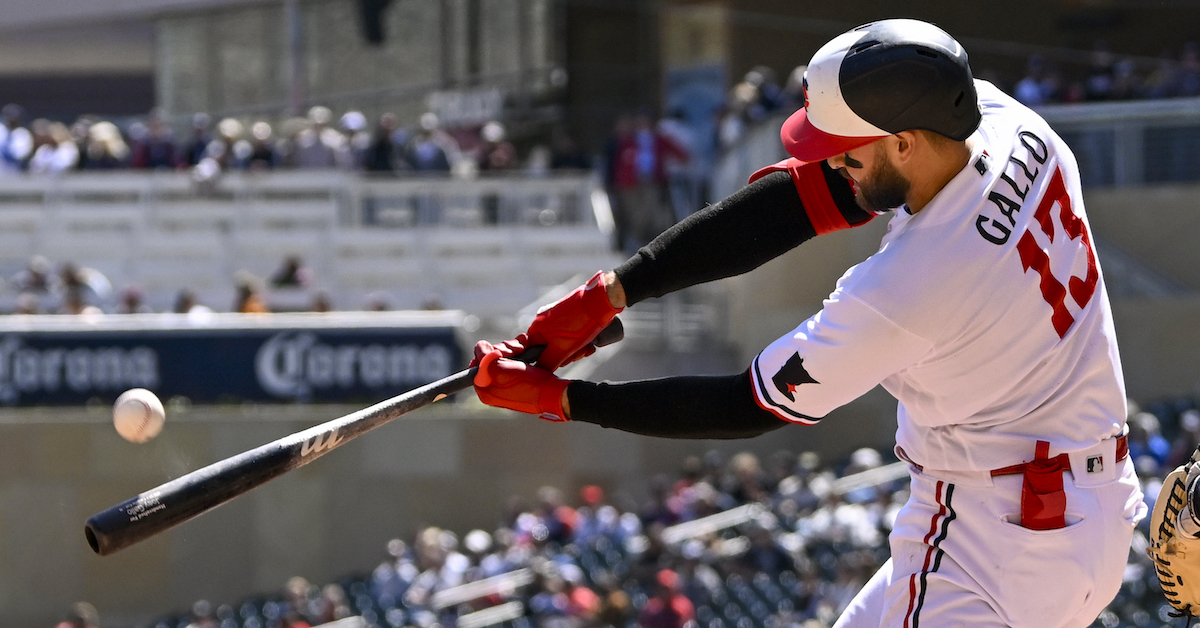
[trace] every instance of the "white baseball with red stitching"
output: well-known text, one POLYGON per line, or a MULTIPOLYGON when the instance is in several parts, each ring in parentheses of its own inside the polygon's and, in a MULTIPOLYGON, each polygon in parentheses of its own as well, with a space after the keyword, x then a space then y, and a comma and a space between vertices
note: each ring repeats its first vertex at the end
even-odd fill
POLYGON ((113 423, 118 434, 130 442, 143 443, 152 439, 160 433, 165 421, 165 412, 162 403, 154 393, 141 387, 127 391, 118 397, 113 408, 113 423))

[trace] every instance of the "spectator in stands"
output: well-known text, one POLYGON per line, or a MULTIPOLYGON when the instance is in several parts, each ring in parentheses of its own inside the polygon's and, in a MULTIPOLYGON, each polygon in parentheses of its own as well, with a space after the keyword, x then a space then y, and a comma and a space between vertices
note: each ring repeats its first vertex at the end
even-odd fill
POLYGON ((560 566, 559 570, 563 583, 563 593, 566 599, 566 615, 576 620, 580 625, 591 626, 598 616, 601 606, 601 601, 596 592, 586 586, 583 571, 576 564, 568 563, 560 566))
POLYGON ((1045 62, 1041 56, 1034 54, 1028 59, 1026 73, 1024 77, 1018 81, 1014 88, 1014 97, 1019 101, 1027 106, 1034 107, 1049 103, 1052 99, 1052 95, 1047 91, 1045 62))
POLYGON ((175 313, 186 314, 190 317, 202 318, 212 313, 212 309, 199 303, 196 295, 192 290, 184 288, 178 292, 172 311, 175 313))
POLYGON ((78 602, 72 605, 65 620, 57 624, 56 628, 98 628, 100 622, 99 615, 94 605, 87 602, 78 602))
POLYGON ((209 601, 202 599, 197 601, 192 605, 191 620, 186 626, 186 628, 218 628, 219 624, 211 604, 209 601))
POLYGON ((267 121, 257 121, 251 127, 251 137, 249 141, 249 154, 244 164, 244 168, 251 171, 259 172, 275 168, 279 162, 277 151, 273 141, 273 129, 267 121))
MULTIPOLYGON (((82 308, 94 305, 107 299, 112 294, 112 285, 106 276, 97 269, 81 266, 73 262, 69 261, 62 264, 59 273, 59 288, 62 292, 64 303, 68 302, 72 304, 68 309, 82 308)), ((65 313, 81 313, 75 311, 65 313)))
POLYGON ((371 576, 371 592, 377 599, 386 596, 392 602, 400 600, 418 574, 407 546, 402 539, 391 539, 387 545, 387 551, 388 557, 376 567, 371 576))
POLYGON ((1129 454, 1132 459, 1136 461, 1144 456, 1152 458, 1160 469, 1164 466, 1172 445, 1162 436, 1160 420, 1153 413, 1142 411, 1131 415, 1128 421, 1129 429, 1128 438, 1129 454))
POLYGON ((206 155, 207 148, 213 137, 211 131, 211 117, 206 113, 198 112, 192 115, 192 131, 190 137, 183 147, 183 156, 178 162, 180 166, 196 166, 206 155))
POLYGON ((1169 98, 1177 96, 1180 90, 1180 73, 1179 64, 1170 51, 1164 50, 1160 55, 1155 68, 1148 76, 1144 84, 1145 96, 1152 99, 1169 98))
POLYGON ((1101 40, 1096 42, 1091 55, 1091 66, 1087 77, 1084 83, 1086 99, 1090 101, 1098 101, 1109 100, 1112 96, 1115 58, 1107 43, 1101 40))
POLYGON ((308 126, 299 132, 295 139, 292 157, 297 167, 311 169, 348 168, 351 164, 351 155, 348 140, 341 132, 329 126, 332 120, 332 112, 325 106, 313 106, 308 113, 308 126))
POLYGON ((1120 59, 1113 66, 1113 76, 1110 96, 1111 100, 1132 100, 1143 96, 1143 86, 1141 78, 1137 75, 1135 63, 1129 59, 1120 59))
POLYGON ((364 168, 372 140, 371 134, 367 129, 367 119, 361 111, 351 110, 343 114, 339 120, 339 126, 341 131, 347 139, 347 145, 349 153, 349 166, 357 171, 364 168))
POLYGON ((737 559, 737 565, 750 577, 757 573, 766 573, 775 578, 785 571, 794 571, 795 563, 790 553, 779 545, 773 530, 758 523, 750 523, 749 530, 750 548, 737 559))
POLYGON ((680 584, 679 575, 672 570, 664 569, 656 574, 654 586, 654 596, 647 601, 638 618, 638 625, 642 628, 682 628, 689 622, 694 621, 695 616, 694 608, 690 600, 680 592, 680 584))
POLYGON ((420 116, 420 130, 408 142, 404 150, 404 158, 413 171, 424 173, 450 172, 453 162, 458 159, 459 150, 458 146, 451 136, 441 129, 438 116, 430 111, 420 116))
POLYGON ((179 150, 176 144, 174 133, 164 118, 163 112, 156 108, 150 112, 147 122, 147 131, 144 137, 133 144, 131 165, 133 168, 163 170, 175 169, 179 163, 179 150))
POLYGON ((503 124, 497 121, 489 121, 481 127, 480 136, 481 142, 475 149, 475 160, 479 171, 497 171, 510 170, 516 168, 518 164, 517 156, 515 147, 506 140, 506 130, 503 124))
POLYGON ((78 291, 69 291, 64 294, 63 300, 59 308, 58 313, 68 315, 96 315, 103 314, 103 311, 95 305, 87 302, 82 292, 78 291))
POLYGON ((236 296, 232 311, 245 314, 265 314, 271 311, 262 295, 259 279, 244 271, 239 271, 234 278, 236 296))
POLYGON ((100 121, 91 125, 88 129, 88 137, 85 152, 86 156, 85 167, 89 169, 114 169, 127 167, 129 163, 130 150, 121 133, 120 129, 110 121, 100 121))
POLYGON ((135 286, 128 286, 122 292, 119 301, 115 309, 115 313, 122 314, 130 314, 151 313, 152 309, 144 303, 144 296, 142 290, 135 286))
POLYGON ((699 147, 700 138, 688 123, 683 110, 675 110, 658 122, 656 131, 680 149, 686 158, 680 158, 674 154, 666 154, 664 164, 664 175, 666 179, 667 200, 672 213, 673 221, 681 220, 700 208, 700 186, 707 173, 697 171, 698 160, 694 158, 699 147))
POLYGON ((743 83, 753 88, 753 97, 749 103, 746 112, 751 122, 757 122, 765 119, 780 109, 783 99, 782 88, 778 85, 775 73, 772 69, 766 66, 759 65, 754 67, 743 76, 743 83))
POLYGON ((21 125, 24 114, 23 108, 15 104, 9 104, 0 109, 0 170, 0 174, 21 172, 25 169, 26 163, 33 150, 33 137, 31 132, 21 125))
POLYGON ((1179 430, 1173 442, 1163 468, 1173 469, 1187 460, 1200 444, 1200 411, 1194 408, 1183 411, 1179 417, 1179 430))
POLYGON ((33 255, 25 268, 14 275, 10 281, 12 287, 19 292, 38 294, 47 294, 57 289, 57 279, 52 272, 52 265, 48 259, 40 255, 33 255))
POLYGON ((550 168, 554 170, 586 170, 592 167, 591 160, 587 153, 580 147, 572 135, 561 129, 555 132, 553 138, 550 168))
POLYGON ((345 591, 340 584, 330 583, 321 588, 320 596, 311 607, 313 624, 317 626, 352 616, 345 591))
POLYGON ((607 579, 599 583, 601 601, 600 608, 597 614, 597 620, 600 626, 607 628, 622 628, 628 625, 630 619, 636 612, 628 594, 620 588, 615 579, 607 579))
POLYGON ((401 165, 407 163, 401 160, 400 152, 407 139, 404 132, 399 128, 396 116, 391 113, 385 113, 380 116, 379 121, 370 145, 367 150, 363 166, 366 171, 376 173, 391 173, 396 171, 401 165))
POLYGON ((331 297, 326 290, 318 290, 313 296, 310 311, 321 313, 327 313, 334 310, 331 297))
POLYGON ((312 270, 304 264, 300 255, 287 255, 282 264, 269 278, 270 285, 274 288, 307 288, 311 286, 313 279, 312 270))
POLYGON ((563 492, 554 486, 544 486, 538 490, 538 506, 535 513, 547 530, 546 541, 561 544, 568 542, 573 536, 576 523, 576 514, 574 509, 564 503, 563 492))
POLYGON ((67 127, 63 123, 43 120, 45 129, 38 129, 41 136, 40 145, 35 149, 28 165, 29 172, 37 174, 58 174, 75 169, 78 165, 80 155, 77 147, 67 127))
POLYGON ((242 141, 245 130, 244 125, 238 120, 234 118, 224 118, 217 125, 217 133, 206 149, 206 157, 215 160, 221 171, 225 171, 242 167, 244 160, 249 159, 249 143, 244 143, 239 155, 237 148, 242 141))
POLYGON ((1200 95, 1200 44, 1194 41, 1185 43, 1181 57, 1179 87, 1179 96, 1188 97, 1200 95))
POLYGON ((687 153, 674 141, 657 131, 649 114, 641 113, 634 119, 623 117, 618 120, 609 150, 608 177, 610 187, 615 191, 618 212, 617 231, 619 248, 631 254, 675 221, 673 213, 665 202, 667 195, 666 161, 672 158, 684 161, 688 159, 687 153))
POLYGON ((739 503, 745 503, 756 502, 765 503, 769 501, 766 484, 766 479, 758 457, 750 452, 740 452, 730 459, 729 467, 730 471, 729 481, 725 488, 726 493, 739 503))

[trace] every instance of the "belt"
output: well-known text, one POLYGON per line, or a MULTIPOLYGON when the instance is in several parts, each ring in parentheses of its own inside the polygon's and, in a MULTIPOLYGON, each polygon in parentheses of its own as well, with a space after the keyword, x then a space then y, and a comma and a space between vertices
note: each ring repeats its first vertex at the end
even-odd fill
MULTIPOLYGON (((1021 500, 1021 526, 1036 530, 1047 530, 1065 527, 1066 494, 1063 490, 1062 472, 1071 470, 1070 459, 1066 453, 1050 458, 1048 441, 1037 441, 1035 448, 1035 457, 1032 461, 992 470, 991 476, 1024 475, 1021 500)), ((1116 463, 1128 458, 1128 444, 1126 435, 1117 438, 1116 449, 1116 463)))

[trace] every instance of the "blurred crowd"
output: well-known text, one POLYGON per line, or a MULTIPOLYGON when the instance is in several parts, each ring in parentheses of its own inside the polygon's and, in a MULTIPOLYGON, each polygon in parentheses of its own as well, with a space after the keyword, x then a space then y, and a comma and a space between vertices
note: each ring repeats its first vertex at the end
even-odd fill
MULTIPOLYGON (((513 497, 495 531, 471 530, 463 535, 438 527, 422 527, 410 538, 389 541, 384 560, 373 571, 350 575, 322 586, 295 577, 280 591, 218 606, 202 600, 188 611, 160 619, 153 628, 305 628, 357 616, 366 627, 393 628, 470 625, 482 610, 497 613, 494 624, 509 628, 828 628, 889 554, 887 538, 897 512, 907 498, 907 479, 882 468, 896 460, 866 447, 832 464, 812 452, 780 451, 764 460, 747 451, 728 457, 717 451, 684 459, 677 474, 655 476, 643 502, 619 491, 611 496, 599 485, 582 486, 573 500, 556 487, 542 487, 534 498, 513 497), (473 594, 462 586, 476 582, 473 594), (873 475, 871 481, 846 481, 873 475)), ((1163 475, 1200 445, 1200 414, 1193 399, 1176 399, 1141 408, 1131 402, 1129 444, 1151 507, 1163 475)), ((1145 520, 1137 531, 1120 594, 1092 625, 1097 627, 1156 626, 1171 621, 1151 563, 1144 555, 1149 525, 1145 520)))
POLYGON ((179 133, 158 109, 123 126, 89 115, 70 123, 39 118, 26 124, 24 108, 14 103, 0 109, 0 173, 50 174, 76 170, 132 169, 137 170, 193 170, 200 179, 228 170, 262 171, 279 168, 340 169, 379 173, 469 172, 519 170, 542 172, 555 168, 590 168, 590 162, 566 133, 555 133, 551 145, 535 144, 522 156, 508 139, 505 125, 498 121, 446 129, 434 112, 424 113, 414 125, 404 126, 395 114, 385 113, 372 123, 361 111, 350 110, 337 117, 329 107, 313 106, 304 117, 287 118, 273 126, 268 120, 245 121, 231 117, 215 120, 206 113, 194 113, 188 130, 179 133))
POLYGON ((280 592, 218 607, 201 600, 191 611, 160 620, 154 627, 302 628, 356 616, 379 628, 454 626, 470 614, 518 601, 520 610, 498 626, 578 628, 608 626, 654 628, 772 626, 828 626, 887 556, 885 539, 898 508, 906 496, 906 482, 894 481, 844 492, 836 487, 837 478, 880 467, 885 459, 875 450, 863 449, 835 465, 824 465, 815 453, 778 452, 765 462, 747 451, 728 457, 716 451, 685 459, 677 476, 655 476, 649 497, 640 503, 625 493, 610 496, 600 485, 583 486, 574 500, 555 487, 543 487, 532 500, 514 496, 495 531, 473 530, 461 535, 439 527, 422 527, 409 540, 395 539, 387 544, 385 559, 373 570, 321 586, 293 577, 280 592), (762 507, 714 528, 663 536, 679 524, 696 521, 749 503, 762 507), (508 585, 483 586, 477 595, 446 596, 461 585, 508 576, 508 585))
MULTIPOLYGON (((143 314, 156 312, 147 304, 145 292, 134 284, 118 290, 101 271, 67 260, 56 268, 50 260, 39 255, 32 257, 26 267, 6 280, 0 277, 0 290, 16 297, 10 314, 17 315, 55 314, 92 316, 110 314, 143 314)), ((184 314, 200 319, 216 311, 258 314, 287 311, 329 312, 335 309, 329 293, 318 286, 313 272, 297 254, 284 258, 276 269, 264 278, 243 270, 232 274, 230 285, 233 295, 230 305, 202 303, 196 292, 185 287, 179 290, 170 309, 158 311, 184 314)), ((364 302, 351 308, 356 310, 383 311, 398 308, 432 310, 444 309, 439 296, 431 293, 421 303, 395 304, 385 292, 367 294, 364 302)))
POLYGON ((1200 96, 1200 44, 1188 41, 1179 52, 1163 51, 1152 66, 1141 64, 1129 57, 1115 54, 1105 42, 1097 42, 1091 54, 1091 63, 1085 72, 1072 74, 1038 54, 1029 58, 1025 75, 1012 86, 1010 92, 1020 101, 1031 106, 1055 103, 1069 103, 1171 98, 1200 96))

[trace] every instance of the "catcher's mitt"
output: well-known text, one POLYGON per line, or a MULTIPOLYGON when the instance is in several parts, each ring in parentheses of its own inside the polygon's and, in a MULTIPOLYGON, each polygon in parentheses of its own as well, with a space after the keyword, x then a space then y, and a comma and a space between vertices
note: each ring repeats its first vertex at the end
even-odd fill
MULTIPOLYGON (((1200 539, 1178 533, 1177 524, 1181 511, 1193 501, 1189 489, 1200 474, 1200 448, 1188 462, 1178 467, 1166 477, 1154 506, 1151 520, 1149 545, 1147 553, 1154 563, 1163 592, 1169 604, 1186 616, 1200 616, 1200 539)), ((1191 504, 1187 511, 1196 511, 1200 504, 1191 504)))

